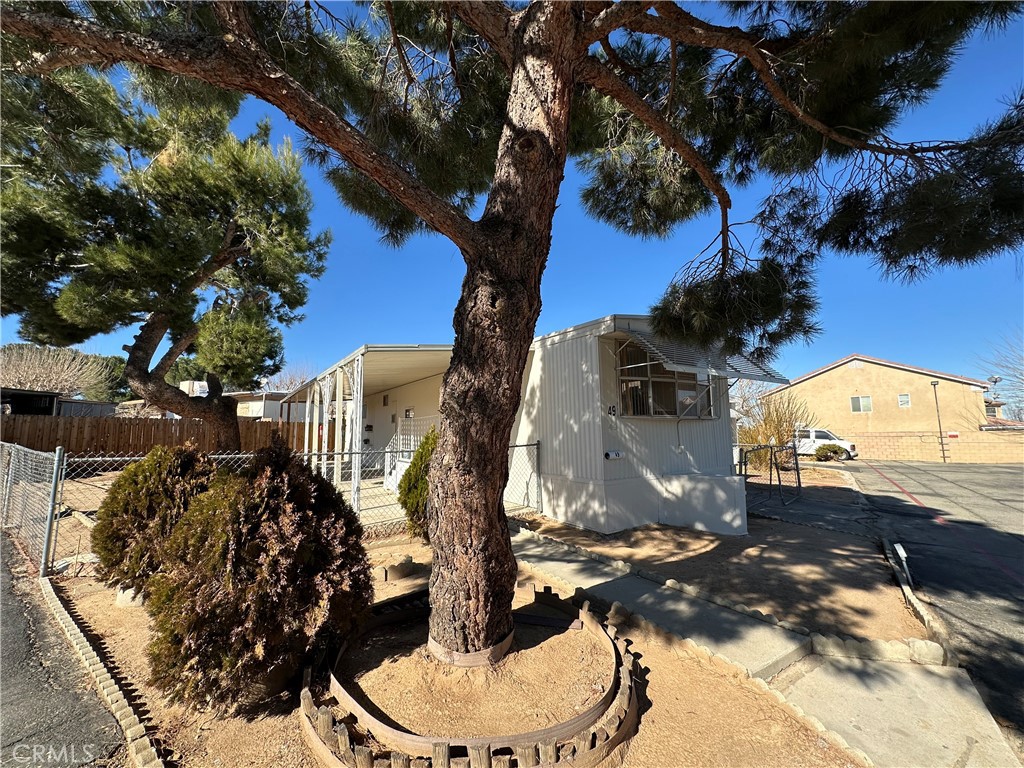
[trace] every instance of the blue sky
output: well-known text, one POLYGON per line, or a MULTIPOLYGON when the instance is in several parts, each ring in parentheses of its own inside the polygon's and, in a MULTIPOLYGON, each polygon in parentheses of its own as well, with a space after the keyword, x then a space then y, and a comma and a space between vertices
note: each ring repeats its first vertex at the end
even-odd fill
MULTIPOLYGON (((948 372, 985 378, 989 373, 977 361, 991 339, 1021 326, 1024 316, 1021 253, 1004 255, 966 269, 947 270, 910 286, 884 280, 869 259, 829 256, 821 264, 818 277, 823 333, 808 346, 797 342, 786 347, 774 366, 791 378, 855 352, 948 372)), ((284 330, 286 360, 321 370, 364 343, 450 343, 453 337, 451 320, 465 268, 457 248, 440 236, 420 236, 398 251, 384 246, 367 221, 347 211, 313 169, 306 175, 315 200, 314 226, 333 230, 334 239, 325 276, 312 285, 305 320, 284 330)), ((612 313, 641 314, 658 299, 675 272, 714 237, 714 215, 681 228, 667 241, 647 241, 631 238, 587 217, 578 204, 579 175, 569 166, 555 219, 551 254, 542 287, 543 309, 536 331, 540 335, 612 313)), ((909 115, 894 136, 899 139, 959 139, 1001 111, 1002 103, 1024 84, 1024 21, 995 36, 979 34, 969 43, 935 99, 909 115)), ((300 132, 271 107, 250 100, 235 124, 240 134, 248 130, 254 120, 268 114, 274 123, 274 142, 290 135, 298 145, 300 132)), ((747 220, 768 188, 756 187, 734 193, 734 221, 747 220)), ((95 339, 81 346, 86 351, 118 355, 131 334, 126 331, 95 339)), ((4 341, 13 341, 16 323, 4 322, 4 341)))

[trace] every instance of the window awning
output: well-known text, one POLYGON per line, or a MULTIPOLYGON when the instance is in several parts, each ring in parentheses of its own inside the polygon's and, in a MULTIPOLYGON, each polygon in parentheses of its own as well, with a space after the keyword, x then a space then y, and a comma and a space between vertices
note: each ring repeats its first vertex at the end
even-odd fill
POLYGON ((668 370, 691 373, 707 373, 724 377, 746 379, 779 384, 789 384, 788 380, 779 373, 768 367, 757 364, 741 355, 727 355, 711 350, 704 350, 677 342, 660 338, 647 331, 629 329, 623 332, 628 335, 668 370))

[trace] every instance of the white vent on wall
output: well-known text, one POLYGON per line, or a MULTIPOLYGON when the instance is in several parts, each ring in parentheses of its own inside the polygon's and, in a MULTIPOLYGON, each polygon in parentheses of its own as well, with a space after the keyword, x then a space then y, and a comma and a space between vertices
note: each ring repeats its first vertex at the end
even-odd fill
POLYGON ((856 369, 860 369, 864 367, 863 361, 858 360, 854 360, 849 363, 849 367, 856 369))

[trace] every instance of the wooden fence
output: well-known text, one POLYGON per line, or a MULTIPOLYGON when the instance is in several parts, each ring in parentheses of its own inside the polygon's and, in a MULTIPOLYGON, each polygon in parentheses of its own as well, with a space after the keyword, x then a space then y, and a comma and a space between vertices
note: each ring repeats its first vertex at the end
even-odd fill
MULTIPOLYGON (((50 451, 61 445, 68 454, 133 455, 145 454, 156 445, 180 445, 190 440, 206 452, 215 448, 215 428, 196 420, 98 417, 62 417, 27 415, 2 415, 0 419, 0 435, 3 441, 20 445, 33 450, 50 451)), ((273 432, 279 429, 293 449, 302 450, 305 425, 301 422, 284 423, 240 420, 242 450, 246 452, 268 445, 273 432)), ((329 429, 329 437, 333 443, 333 429, 329 429)))

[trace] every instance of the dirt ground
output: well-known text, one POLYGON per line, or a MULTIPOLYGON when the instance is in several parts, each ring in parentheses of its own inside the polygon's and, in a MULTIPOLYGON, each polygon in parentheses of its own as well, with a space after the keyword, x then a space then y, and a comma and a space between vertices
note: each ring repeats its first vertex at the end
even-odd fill
POLYGON ((115 605, 116 593, 88 576, 63 580, 59 589, 86 622, 83 628, 93 641, 101 639, 113 675, 121 680, 123 689, 130 699, 134 695, 146 717, 157 746, 174 764, 188 768, 318 768, 318 764, 303 742, 294 713, 297 706, 297 696, 282 700, 273 711, 250 720, 240 717, 216 717, 212 712, 199 712, 166 702, 159 691, 145 682, 148 678, 148 663, 144 652, 150 636, 148 615, 143 607, 120 607, 115 605))
MULTIPOLYGON (((626 557, 671 576, 808 626, 878 637, 923 636, 923 630, 907 614, 878 553, 865 541, 812 529, 751 519, 751 536, 731 539, 677 529, 652 527, 609 537, 588 534, 535 518, 530 523, 545 532, 617 557, 626 557)), ((857 766, 856 758, 830 744, 804 723, 790 716, 775 700, 660 642, 624 627, 642 666, 640 690, 644 692, 640 732, 617 753, 626 768, 665 768, 669 766, 857 766)), ((166 702, 158 690, 146 684, 149 619, 143 607, 116 607, 115 592, 88 576, 67 575, 58 581, 58 589, 84 622, 83 628, 97 641, 126 690, 148 721, 156 743, 178 768, 317 768, 317 763, 304 744, 296 721, 297 698, 284 697, 262 714, 248 719, 195 711, 166 702)), ((472 705, 463 726, 481 732, 498 721, 518 731, 542 726, 584 707, 600 696, 597 655, 579 646, 580 632, 569 638, 545 630, 518 632, 520 656, 513 652, 497 670, 435 670, 418 680, 421 638, 406 638, 404 650, 390 656, 408 662, 404 670, 369 664, 360 682, 383 703, 417 689, 411 698, 424 703, 406 725, 429 732, 433 724, 454 722, 468 691, 472 705), (551 681, 557 680, 561 697, 551 695, 551 681), (521 701, 537 700, 535 708, 513 702, 521 701), (447 702, 436 694, 447 686, 447 702)), ((424 543, 400 536, 367 544, 378 601, 427 586, 432 552, 424 543), (403 576, 385 581, 380 566, 391 568, 410 558, 403 576)), ((543 587, 544 581, 524 568, 519 576, 543 587)))
POLYGON ((830 743, 804 723, 791 716, 770 696, 746 686, 692 657, 681 656, 660 641, 628 628, 620 631, 620 635, 632 640, 631 651, 637 655, 641 668, 642 714, 638 733, 625 747, 620 760, 624 768, 682 768, 691 766, 731 768, 761 766, 765 768, 803 768, 813 766, 864 766, 858 758, 830 743))
POLYGON ((532 530, 613 558, 630 562, 669 578, 700 587, 714 594, 819 632, 883 640, 916 638, 927 639, 927 631, 909 609, 877 545, 862 537, 753 517, 749 518, 747 536, 727 536, 654 524, 606 536, 567 526, 537 515, 524 521, 532 530))
MULTIPOLYGON (((346 654, 341 670, 343 678, 354 684, 350 690, 378 709, 385 717, 418 734, 436 736, 470 736, 507 735, 545 728, 573 718, 597 702, 612 683, 614 660, 593 635, 581 629, 569 629, 517 623, 512 647, 507 655, 493 667, 459 669, 435 660, 426 649, 426 623, 383 627, 367 635, 359 646, 346 654), (558 670, 558 686, 551 686, 553 670, 558 670)), ((566 614, 534 604, 525 605, 522 593, 515 602, 519 613, 568 618, 566 614)))
MULTIPOLYGON (((619 764, 628 768, 659 768, 691 766, 820 766, 824 768, 846 768, 860 765, 855 757, 824 740, 812 728, 788 714, 772 697, 751 689, 694 658, 682 657, 662 642, 623 627, 641 666, 642 715, 638 734, 618 752, 619 764)), ((179 768, 318 768, 297 727, 295 698, 283 699, 273 711, 248 720, 240 717, 216 717, 213 713, 192 711, 165 702, 157 690, 145 684, 148 669, 144 651, 149 635, 149 619, 142 607, 116 607, 114 591, 87 577, 64 579, 60 589, 86 623, 94 639, 101 638, 105 652, 147 716, 157 742, 179 768)), ((410 556, 423 567, 430 550, 403 537, 382 542, 369 550, 376 565, 410 556)), ((543 665, 546 682, 544 700, 554 679, 562 689, 568 660, 579 661, 581 657, 554 652, 543 665)), ((572 702, 575 694, 563 697, 563 704, 584 706, 588 696, 600 696, 596 690, 587 692, 587 674, 572 672, 585 703, 572 702)), ((420 698, 422 725, 441 719, 431 698, 420 698)), ((392 582, 383 593, 419 588, 423 574, 392 582)), ((488 672, 479 673, 479 695, 500 703, 503 693, 486 691, 488 672)), ((545 715, 519 712, 524 721, 543 722, 545 715)), ((524 571, 520 575, 544 587, 544 582, 524 571)), ((450 683, 457 683, 462 672, 451 671, 450 683)))

